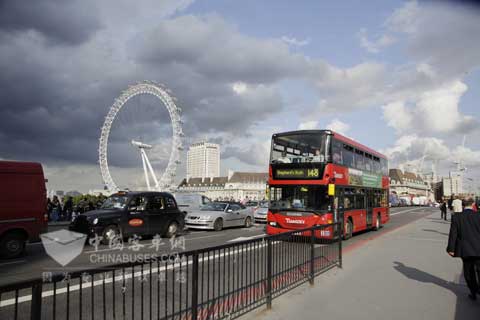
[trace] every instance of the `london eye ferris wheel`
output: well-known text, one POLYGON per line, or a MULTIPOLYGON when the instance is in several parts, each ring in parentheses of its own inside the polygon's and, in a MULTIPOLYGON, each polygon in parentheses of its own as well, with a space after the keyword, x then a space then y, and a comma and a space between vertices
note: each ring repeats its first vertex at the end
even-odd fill
POLYGON ((147 190, 173 190, 177 166, 180 162, 180 151, 183 150, 182 141, 184 136, 182 128, 181 109, 176 103, 176 99, 168 88, 163 85, 150 81, 143 81, 127 88, 116 98, 107 115, 101 130, 98 152, 100 168, 104 184, 108 190, 114 192, 121 189, 114 179, 109 163, 117 159, 108 151, 115 151, 121 154, 121 158, 129 158, 133 161, 140 163, 139 159, 134 157, 133 153, 140 154, 143 170, 137 170, 137 176, 142 172, 147 190), (165 132, 165 121, 166 115, 162 105, 166 108, 172 133, 169 146, 164 142, 168 139, 159 138, 159 130, 165 132), (149 155, 159 162, 163 158, 163 163, 167 165, 159 180, 155 172, 155 164, 150 161, 149 155), (142 102, 134 99, 147 99, 142 102), (112 132, 116 133, 112 139, 112 132), (141 98, 148 95, 148 98, 141 98), (110 146, 112 142, 114 146, 110 146))

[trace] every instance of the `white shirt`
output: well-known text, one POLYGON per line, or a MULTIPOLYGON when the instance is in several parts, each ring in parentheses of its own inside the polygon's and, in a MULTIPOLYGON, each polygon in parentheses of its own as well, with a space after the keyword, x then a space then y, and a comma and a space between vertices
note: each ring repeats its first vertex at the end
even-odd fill
POLYGON ((462 205, 462 201, 459 199, 455 199, 455 201, 454 199, 452 203, 453 209, 453 210, 455 213, 459 213, 463 211, 462 205))

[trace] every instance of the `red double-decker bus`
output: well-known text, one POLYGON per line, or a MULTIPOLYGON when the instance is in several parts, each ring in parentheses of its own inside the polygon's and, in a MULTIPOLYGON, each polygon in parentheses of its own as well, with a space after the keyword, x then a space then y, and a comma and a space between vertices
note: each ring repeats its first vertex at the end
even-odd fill
MULTIPOLYGON (((270 200, 266 231, 268 235, 339 222, 343 223, 343 237, 347 239, 357 232, 369 229, 378 230, 381 226, 389 221, 388 192, 389 185, 387 157, 349 138, 329 130, 303 130, 274 134, 272 138, 269 172, 269 184, 268 195, 270 200)), ((314 236, 329 239, 335 236, 333 228, 326 228, 314 236)))

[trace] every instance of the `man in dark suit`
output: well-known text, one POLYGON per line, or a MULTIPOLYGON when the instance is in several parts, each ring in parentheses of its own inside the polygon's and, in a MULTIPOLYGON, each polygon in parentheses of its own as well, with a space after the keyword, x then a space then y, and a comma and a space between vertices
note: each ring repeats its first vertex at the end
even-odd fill
POLYGON ((471 292, 469 296, 470 300, 476 300, 476 295, 479 290, 480 272, 480 214, 473 211, 472 206, 474 201, 471 197, 465 200, 465 210, 461 213, 456 214, 452 216, 452 220, 449 237, 447 251, 450 256, 462 258, 463 263, 464 275, 467 284, 471 292))

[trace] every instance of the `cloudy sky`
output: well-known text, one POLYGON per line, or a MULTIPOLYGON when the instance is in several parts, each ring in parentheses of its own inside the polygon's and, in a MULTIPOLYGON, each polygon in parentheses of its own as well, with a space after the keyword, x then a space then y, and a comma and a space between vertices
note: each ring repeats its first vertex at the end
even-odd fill
MULTIPOLYGON (((460 158, 470 175, 480 181, 480 69, 480 11, 468 3, 456 6, 444 1, 356 1, 336 3, 317 1, 273 1, 113 0, 53 0, 31 1, 2 0, 0 6, 0 158, 43 162, 51 189, 88 191, 103 186, 97 161, 98 138, 105 116, 117 96, 131 84, 146 79, 165 83, 177 98, 182 109, 187 144, 206 138, 222 145, 222 173, 229 169, 267 171, 269 137, 275 132, 299 129, 326 128, 337 130, 390 156, 392 166, 410 164, 417 167, 424 157, 424 171, 431 170, 431 163, 437 163, 440 173, 446 174, 460 158)), ((124 107, 113 125, 108 157, 114 179, 122 186, 142 184, 140 155, 128 142, 132 137, 156 146, 151 152, 152 162, 160 174, 168 158, 171 130, 167 111, 152 97, 135 97, 124 107)))

